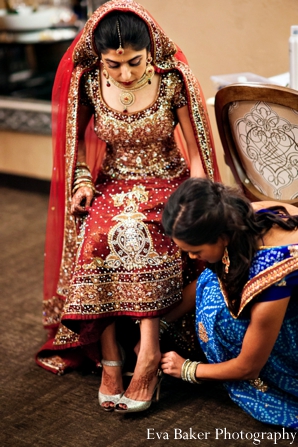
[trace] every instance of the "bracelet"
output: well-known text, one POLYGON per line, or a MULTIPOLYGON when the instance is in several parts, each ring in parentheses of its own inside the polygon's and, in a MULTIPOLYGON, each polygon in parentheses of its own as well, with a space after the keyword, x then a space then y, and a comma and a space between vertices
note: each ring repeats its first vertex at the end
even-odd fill
POLYGON ((76 167, 83 167, 89 170, 90 172, 90 169, 88 165, 84 162, 77 162, 76 165, 76 167))
POLYGON ((196 378, 196 375, 195 375, 198 364, 202 363, 203 362, 190 361, 192 360, 188 359, 184 361, 184 362, 181 369, 181 376, 182 380, 187 381, 193 384, 201 384, 202 382, 196 378))
POLYGON ((76 178, 75 179, 73 183, 73 187, 74 186, 80 183, 85 182, 91 182, 92 184, 92 179, 89 177, 85 176, 81 176, 76 178))
POLYGON ((92 176, 90 172, 91 171, 85 170, 76 169, 74 175, 74 180, 77 180, 83 177, 90 179, 92 179, 92 176))
POLYGON ((169 326, 169 324, 164 320, 160 319, 160 333, 161 335, 168 330, 169 326))
POLYGON ((187 371, 189 366, 191 362, 191 360, 190 359, 186 359, 182 365, 181 370, 181 376, 182 380, 186 381, 188 380, 187 377, 187 371))
POLYGON ((197 380, 195 373, 196 375, 196 371, 198 364, 203 363, 201 362, 192 362, 188 369, 188 381, 191 383, 196 384, 200 384, 203 382, 199 380, 197 380))
POLYGON ((88 182, 84 182, 77 184, 72 190, 72 194, 74 194, 79 188, 83 187, 87 187, 91 189, 92 189, 92 190, 95 195, 96 190, 92 183, 90 182, 86 183, 88 182))

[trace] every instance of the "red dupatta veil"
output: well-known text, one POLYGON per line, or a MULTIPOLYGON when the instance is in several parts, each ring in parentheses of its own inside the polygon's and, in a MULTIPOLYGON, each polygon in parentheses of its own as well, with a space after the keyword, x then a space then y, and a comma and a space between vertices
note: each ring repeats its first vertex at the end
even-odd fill
MULTIPOLYGON (((71 194, 74 170, 76 162, 79 103, 79 85, 82 74, 97 65, 100 58, 96 51, 93 38, 94 31, 103 17, 110 12, 116 10, 136 13, 147 25, 151 39, 151 52, 155 69, 159 73, 175 70, 180 72, 184 80, 188 98, 188 105, 192 124, 202 162, 206 174, 210 179, 219 180, 219 172, 216 161, 212 136, 204 98, 199 84, 191 71, 183 54, 144 8, 132 0, 113 0, 106 3, 96 10, 86 24, 83 30, 76 38, 63 57, 58 68, 53 89, 52 101, 53 143, 54 156, 53 161, 53 170, 48 215, 45 250, 44 291, 44 325, 48 328, 57 328, 60 321, 60 317, 68 285, 72 274, 76 251, 76 233, 75 220, 70 212, 71 194)), ((87 162, 95 179, 98 174, 105 151, 105 144, 97 138, 90 122, 86 134, 87 162)), ((180 149, 185 159, 189 159, 179 128, 177 127, 175 135, 180 149)))

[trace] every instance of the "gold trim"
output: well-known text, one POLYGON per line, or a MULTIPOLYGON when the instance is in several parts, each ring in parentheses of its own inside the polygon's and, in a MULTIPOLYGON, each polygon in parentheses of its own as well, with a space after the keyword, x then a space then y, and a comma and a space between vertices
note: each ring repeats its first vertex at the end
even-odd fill
MULTIPOLYGON (((239 310, 238 309, 237 315, 230 311, 233 318, 238 318, 240 314, 247 305, 259 294, 263 291, 277 282, 281 281, 284 277, 293 272, 298 270, 298 246, 296 245, 288 248, 290 252, 292 257, 279 262, 271 266, 264 270, 246 283, 243 289, 241 299, 239 310)), ((227 306, 228 308, 228 299, 227 294, 225 290, 221 281, 219 280, 220 288, 227 306)))
POLYGON ((252 279, 244 286, 239 310, 237 316, 237 318, 246 305, 257 295, 275 283, 282 280, 284 277, 298 269, 298 258, 288 258, 266 269, 252 279))

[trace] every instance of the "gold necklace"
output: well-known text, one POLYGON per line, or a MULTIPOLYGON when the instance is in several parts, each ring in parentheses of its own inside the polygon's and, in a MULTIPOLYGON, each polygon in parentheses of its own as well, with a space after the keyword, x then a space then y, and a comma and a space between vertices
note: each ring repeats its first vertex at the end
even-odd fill
POLYGON ((120 94, 119 99, 120 103, 124 106, 124 108, 123 112, 126 113, 128 112, 127 107, 129 107, 134 104, 135 100, 135 95, 133 92, 143 89, 148 84, 149 78, 151 82, 152 76, 151 77, 151 78, 147 75, 146 71, 137 83, 138 84, 134 87, 128 89, 123 87, 120 83, 116 81, 111 77, 110 78, 111 82, 118 88, 122 90, 120 94))

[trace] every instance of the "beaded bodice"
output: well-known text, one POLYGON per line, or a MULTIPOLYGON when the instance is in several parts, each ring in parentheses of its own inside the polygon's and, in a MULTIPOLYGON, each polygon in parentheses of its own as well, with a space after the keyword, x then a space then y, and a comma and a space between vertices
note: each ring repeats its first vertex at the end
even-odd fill
POLYGON ((114 178, 134 179, 147 177, 168 178, 175 178, 185 173, 187 166, 177 146, 174 136, 174 129, 178 122, 175 110, 187 104, 186 94, 183 82, 179 74, 172 72, 161 75, 159 89, 155 101, 147 108, 141 111, 129 114, 117 111, 109 107, 104 101, 101 95, 99 83, 99 70, 95 69, 84 76, 84 83, 85 89, 82 93, 82 103, 91 105, 94 110, 94 126, 97 137, 106 142, 107 148, 102 170, 105 175, 114 178))

